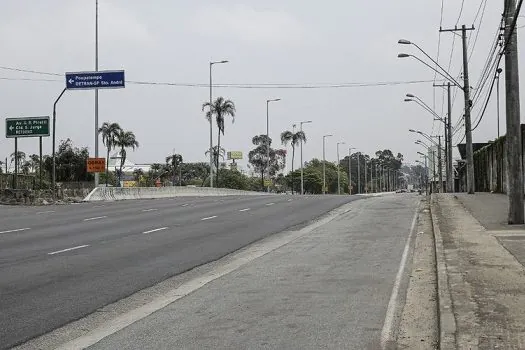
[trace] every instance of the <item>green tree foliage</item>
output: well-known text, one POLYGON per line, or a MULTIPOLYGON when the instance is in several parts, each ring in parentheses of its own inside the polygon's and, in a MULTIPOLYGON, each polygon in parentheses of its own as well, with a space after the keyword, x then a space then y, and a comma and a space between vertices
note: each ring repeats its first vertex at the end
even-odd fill
POLYGON ((127 149, 131 147, 134 151, 138 146, 139 148, 139 144, 136 139, 135 134, 131 131, 127 131, 120 129, 115 137, 115 142, 114 146, 120 147, 120 156, 119 179, 120 183, 122 172, 122 168, 125 163, 127 155, 127 149))
POLYGON ((294 132, 296 133, 289 131, 284 131, 281 135, 281 141, 285 146, 289 143, 291 144, 292 150, 292 160, 291 179, 292 185, 291 184, 292 191, 292 195, 294 192, 294 169, 295 147, 299 145, 302 142, 306 142, 306 137, 304 132, 302 131, 294 132))
MULTIPOLYGON (((87 147, 74 147, 73 143, 68 137, 68 139, 60 141, 56 155, 56 180, 59 182, 66 182, 93 181, 93 175, 87 172, 87 161, 89 154, 87 147)), ((52 168, 53 162, 51 156, 45 155, 44 168, 47 174, 52 175, 52 168)))
MULTIPOLYGON (((309 162, 307 162, 303 170, 304 174, 304 187, 305 193, 316 194, 321 194, 323 187, 323 162, 317 159, 314 159, 309 162)), ((331 162, 325 162, 326 176, 326 181, 327 193, 336 194, 338 190, 337 171, 337 165, 331 162)), ((348 176, 342 168, 340 170, 340 177, 341 193, 348 193, 348 176)), ((295 191, 300 191, 300 181, 294 181, 293 184, 295 191)), ((292 185, 292 173, 287 175, 288 184, 287 184, 290 189, 292 185)), ((293 178, 300 178, 300 170, 296 170, 293 174, 293 178)))
MULTIPOLYGON (((218 97, 213 103, 207 102, 203 104, 202 109, 204 112, 207 108, 206 117, 209 122, 214 116, 215 118, 218 130, 217 147, 218 151, 221 149, 220 142, 221 132, 224 136, 225 124, 225 117, 230 116, 232 117, 232 122, 234 121, 236 110, 234 102, 230 100, 226 100, 222 97, 218 97)), ((219 161, 217 157, 216 163, 216 169, 219 169, 219 161)), ((217 171, 216 180, 218 184, 219 178, 219 172, 217 171)))
POLYGON ((117 146, 117 136, 122 130, 119 124, 117 123, 104 122, 102 126, 98 129, 98 133, 101 134, 103 143, 107 147, 106 170, 106 176, 105 178, 106 182, 106 186, 108 185, 109 175, 108 177, 109 171, 109 166, 110 152, 113 148, 117 146))
POLYGON ((267 171, 268 163, 268 147, 269 149, 269 160, 270 166, 269 173, 271 177, 274 177, 277 173, 285 168, 286 154, 286 150, 280 149, 274 150, 276 149, 271 148, 271 138, 267 138, 266 135, 257 135, 252 138, 252 143, 257 147, 249 152, 249 162, 253 167, 256 173, 260 174, 261 186, 264 189, 264 176, 267 171))
POLYGON ((166 157, 166 165, 168 166, 168 170, 172 175, 172 185, 175 186, 178 175, 181 165, 183 161, 183 159, 182 155, 178 154, 172 154, 166 157))

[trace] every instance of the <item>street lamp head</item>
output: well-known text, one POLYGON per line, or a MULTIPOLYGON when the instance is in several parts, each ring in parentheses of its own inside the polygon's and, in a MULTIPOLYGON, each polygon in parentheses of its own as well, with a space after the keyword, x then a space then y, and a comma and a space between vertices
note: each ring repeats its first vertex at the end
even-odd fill
POLYGON ((418 151, 417 153, 420 155, 425 156, 425 154, 423 154, 423 153, 418 151))
POLYGON ((334 136, 331 134, 326 134, 328 135, 323 135, 323 138, 330 137, 334 136))
POLYGON ((415 98, 415 95, 408 93, 405 95, 409 98, 415 98))
POLYGON ((230 61, 226 60, 221 60, 223 61, 218 62, 222 64, 223 63, 227 63, 230 61))
POLYGON ((398 56, 398 58, 406 58, 411 56, 411 55, 404 53, 399 53, 398 56))
POLYGON ((267 100, 267 103, 272 102, 276 102, 282 100, 279 98, 275 98, 277 99, 271 99, 267 100))
POLYGON ((415 100, 407 98, 403 100, 405 101, 403 102, 411 102, 415 100))
POLYGON ((408 45, 413 44, 408 40, 404 39, 400 39, 398 42, 398 44, 408 45))
POLYGON ((312 123, 312 122, 310 119, 309 121, 305 121, 301 122, 303 124, 312 123))
POLYGON ((413 129, 409 129, 409 132, 413 132, 413 133, 417 131, 413 129))

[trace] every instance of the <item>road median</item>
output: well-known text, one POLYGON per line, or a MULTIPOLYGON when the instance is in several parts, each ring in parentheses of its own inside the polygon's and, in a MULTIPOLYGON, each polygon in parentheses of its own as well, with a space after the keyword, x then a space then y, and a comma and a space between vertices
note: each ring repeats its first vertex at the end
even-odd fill
POLYGON ((232 189, 201 187, 175 187, 132 187, 128 188, 116 187, 97 187, 84 198, 84 202, 107 201, 132 200, 143 199, 157 199, 187 196, 197 197, 202 196, 254 196, 269 195, 265 192, 246 191, 232 189))

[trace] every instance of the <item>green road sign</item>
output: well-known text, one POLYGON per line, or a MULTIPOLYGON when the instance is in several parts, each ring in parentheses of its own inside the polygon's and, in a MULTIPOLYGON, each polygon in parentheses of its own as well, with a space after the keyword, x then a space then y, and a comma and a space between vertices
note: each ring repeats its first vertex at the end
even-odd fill
POLYGON ((49 118, 47 115, 42 117, 32 117, 10 118, 6 118, 6 138, 29 137, 45 137, 50 135, 49 118))

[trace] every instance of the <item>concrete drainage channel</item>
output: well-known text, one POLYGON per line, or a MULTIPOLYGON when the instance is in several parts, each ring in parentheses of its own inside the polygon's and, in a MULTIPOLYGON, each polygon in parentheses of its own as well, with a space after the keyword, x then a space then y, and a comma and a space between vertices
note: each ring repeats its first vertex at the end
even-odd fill
POLYGON ((244 191, 240 190, 216 188, 202 187, 141 187, 131 188, 109 187, 97 187, 83 199, 87 202, 108 201, 147 199, 156 199, 169 198, 183 196, 256 196, 271 195, 264 192, 244 191))

